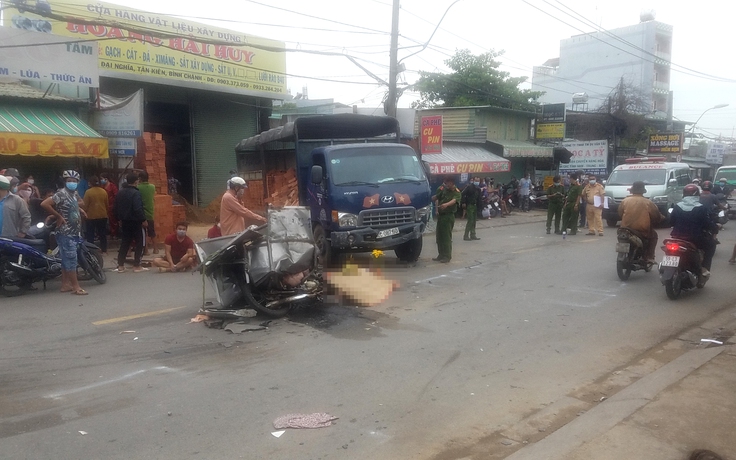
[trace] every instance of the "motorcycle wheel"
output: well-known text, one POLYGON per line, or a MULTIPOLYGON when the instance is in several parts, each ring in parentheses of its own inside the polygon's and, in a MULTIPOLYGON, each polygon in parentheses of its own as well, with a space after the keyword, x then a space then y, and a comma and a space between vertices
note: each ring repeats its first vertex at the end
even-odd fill
POLYGON ((252 292, 250 285, 243 280, 240 280, 240 287, 244 298, 245 298, 247 305, 251 307, 258 312, 270 317, 279 318, 285 316, 291 308, 291 304, 287 304, 278 308, 270 308, 266 307, 266 299, 260 295, 252 292))
POLYGON ((14 297, 22 295, 32 287, 30 282, 23 281, 19 284, 15 285, 9 285, 4 282, 4 278, 3 274, 1 273, 5 271, 4 265, 3 267, 0 267, 1 272, 0 273, 0 293, 5 297, 14 297))
POLYGON ((617 260, 616 268, 618 277, 623 281, 625 281, 629 279, 631 273, 631 269, 628 264, 628 257, 626 261, 617 260))
POLYGON ((331 246, 330 241, 327 240, 324 228, 320 225, 316 225, 313 231, 313 235, 317 251, 317 257, 318 263, 323 267, 329 267, 334 261, 335 255, 336 255, 331 246))
POLYGON ((681 276, 679 268, 675 273, 670 279, 665 282, 665 287, 666 293, 668 298, 672 300, 676 300, 680 295, 682 291, 681 280, 681 276))
POLYGON ((97 255, 92 252, 84 248, 79 251, 78 263, 81 268, 96 281, 100 284, 106 284, 106 275, 102 267, 102 256, 97 257, 97 255))

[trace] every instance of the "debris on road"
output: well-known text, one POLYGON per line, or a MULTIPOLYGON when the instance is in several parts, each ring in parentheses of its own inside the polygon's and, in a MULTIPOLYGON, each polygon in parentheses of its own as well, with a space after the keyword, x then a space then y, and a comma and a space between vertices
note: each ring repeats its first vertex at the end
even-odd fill
POLYGON ((266 329, 266 327, 261 325, 252 325, 247 323, 241 322, 232 322, 228 324, 228 325, 224 327, 224 330, 229 331, 235 334, 239 334, 243 332, 258 331, 266 329))
POLYGON ((88 434, 88 432, 80 430, 81 431, 77 431, 82 435, 83 435, 83 436, 88 434))
POLYGON ((285 432, 285 430, 280 430, 282 431, 276 431, 271 433, 274 437, 278 438, 282 436, 285 432))
POLYGON ((134 333, 137 331, 129 330, 124 330, 126 331, 122 331, 118 334, 134 333))
POLYGON ((724 342, 713 339, 701 339, 701 342, 709 343, 713 343, 719 345, 723 345, 723 343, 724 342))
POLYGON ((319 428, 331 426, 333 421, 339 418, 326 413, 313 413, 311 414, 290 414, 279 417, 273 422, 274 429, 297 428, 319 428))
POLYGON ((191 319, 189 323, 196 323, 203 322, 209 319, 210 319, 209 316, 201 314, 197 314, 194 318, 191 319))
POLYGON ((136 337, 132 340, 135 341, 136 341, 140 338, 136 337))

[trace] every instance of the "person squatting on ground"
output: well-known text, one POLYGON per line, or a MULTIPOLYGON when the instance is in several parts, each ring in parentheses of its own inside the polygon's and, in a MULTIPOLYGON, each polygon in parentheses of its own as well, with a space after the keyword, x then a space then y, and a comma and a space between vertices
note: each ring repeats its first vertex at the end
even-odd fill
POLYGON ((8 238, 15 238, 13 237, 25 238, 31 224, 31 215, 25 201, 20 197, 11 193, 11 180, 4 176, 0 176, 0 236, 8 238))
POLYGON ((173 272, 186 271, 194 268, 197 264, 197 257, 195 253, 193 240, 187 236, 188 222, 178 222, 176 225, 176 231, 165 238, 165 256, 162 258, 156 258, 152 261, 152 265, 159 268, 159 272, 173 272))
POLYGON ((550 235, 553 216, 554 218, 554 234, 561 234, 560 225, 561 214, 562 212, 565 195, 565 191, 564 187, 561 183, 561 179, 559 175, 553 176, 553 183, 547 190, 548 204, 548 208, 546 226, 546 233, 550 235))
POLYGON ((467 241, 472 240, 479 240, 481 239, 476 237, 476 228, 478 209, 480 209, 479 203, 481 203, 481 191, 479 187, 480 184, 478 178, 473 178, 471 182, 466 186, 461 195, 461 201, 464 213, 467 218, 465 231, 463 240, 467 241))
POLYGON ((586 235, 595 235, 597 230, 599 236, 603 236, 602 215, 605 197, 605 191, 603 186, 597 182, 595 174, 588 177, 588 184, 583 188, 582 195, 582 200, 585 204, 586 219, 589 231, 586 235), (595 197, 598 197, 598 201, 597 206, 595 197))
POLYGON ((145 170, 139 173, 139 182, 137 187, 140 193, 143 204, 146 221, 143 225, 146 235, 147 243, 144 243, 144 251, 146 255, 148 252, 147 248, 152 246, 154 254, 158 254, 159 250, 156 246, 156 238, 154 216, 154 206, 155 186, 148 182, 149 178, 148 174, 145 170))
POLYGON ((672 226, 671 237, 689 241, 704 252, 702 264, 702 275, 708 277, 716 247, 716 243, 712 235, 718 229, 706 206, 699 202, 699 190, 693 183, 684 187, 682 200, 675 205, 670 216, 670 222, 672 226))
POLYGON ((220 217, 221 231, 223 236, 232 235, 244 231, 246 227, 245 222, 246 218, 262 223, 268 222, 265 218, 249 210, 240 203, 240 198, 244 193, 246 185, 245 180, 237 176, 231 178, 228 182, 228 189, 224 194, 221 201, 220 217))
POLYGON ((562 220, 562 231, 566 232, 568 228, 571 231, 567 234, 573 235, 577 235, 578 214, 580 198, 582 188, 578 182, 578 177, 577 173, 570 173, 570 185, 563 205, 562 220))
POLYGON ((84 199, 85 209, 87 214, 86 227, 86 240, 93 244, 96 236, 99 238, 101 252, 106 256, 108 247, 107 240, 108 207, 109 203, 107 192, 101 186, 97 176, 92 176, 89 180, 90 187, 85 194, 84 199))
POLYGON ((455 187, 453 178, 449 176, 444 179, 443 183, 432 198, 436 205, 438 215, 437 219, 436 238, 438 249, 438 256, 432 260, 444 263, 449 263, 452 257, 452 234, 458 205, 461 199, 461 192, 455 187))
POLYGON ((649 262, 656 263, 655 256, 655 252, 658 239, 658 235, 654 227, 658 223, 666 219, 659 211, 656 205, 649 199, 642 196, 647 192, 644 182, 638 180, 632 184, 630 191, 631 195, 624 199, 618 209, 619 216, 622 218, 621 227, 628 229, 643 240, 645 249, 644 258, 649 262))
POLYGON ((42 206, 52 215, 56 218, 56 239, 61 257, 62 273, 62 279, 61 292, 70 292, 77 295, 87 295, 87 293, 79 284, 77 276, 77 262, 78 246, 81 242, 80 234, 81 230, 81 215, 86 216, 82 207, 84 203, 76 191, 81 177, 78 172, 71 170, 63 171, 62 176, 65 182, 65 187, 56 192, 53 196, 46 199, 42 202, 42 206))
POLYGON ((129 173, 126 177, 126 182, 117 194, 116 199, 115 212, 120 225, 121 244, 118 254, 118 267, 116 271, 121 273, 125 271, 125 262, 127 253, 133 241, 135 241, 134 256, 134 265, 133 270, 135 273, 149 270, 141 267, 141 260, 145 235, 143 231, 143 225, 146 220, 141 194, 137 188, 138 176, 136 173, 129 173))

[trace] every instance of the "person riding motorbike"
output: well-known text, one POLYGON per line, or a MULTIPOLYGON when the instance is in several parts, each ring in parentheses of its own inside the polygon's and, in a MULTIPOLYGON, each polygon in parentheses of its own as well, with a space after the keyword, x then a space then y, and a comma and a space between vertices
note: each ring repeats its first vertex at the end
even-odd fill
MULTIPOLYGON (((714 187, 713 183, 710 181, 704 181, 701 186, 701 191, 699 199, 700 203, 704 205, 709 211, 711 218, 716 224, 718 226, 719 219, 718 215, 720 210, 724 210, 725 206, 721 202, 719 198, 713 193, 714 187)), ((717 235, 719 228, 714 233, 714 241, 718 244, 720 243, 716 235, 717 235)))
POLYGON ((625 198, 619 207, 618 212, 622 220, 621 224, 621 228, 630 230, 635 235, 639 236, 644 244, 644 258, 651 263, 656 263, 655 254, 658 236, 654 226, 666 218, 659 211, 656 205, 650 200, 642 196, 647 192, 644 182, 640 181, 635 181, 630 188, 631 195, 625 198))
POLYGON ((693 244, 699 249, 705 251, 701 267, 702 276, 709 276, 712 260, 716 249, 716 245, 713 235, 717 230, 716 224, 711 217, 708 208, 699 202, 699 188, 693 184, 687 184, 683 190, 683 199, 674 206, 670 218, 672 228, 671 237, 687 241, 693 244))

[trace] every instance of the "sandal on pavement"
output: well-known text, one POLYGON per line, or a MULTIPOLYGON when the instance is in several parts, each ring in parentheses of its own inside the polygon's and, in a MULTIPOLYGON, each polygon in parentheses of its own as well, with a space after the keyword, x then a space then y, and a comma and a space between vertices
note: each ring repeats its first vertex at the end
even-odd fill
POLYGON ((134 268, 133 271, 135 273, 145 272, 150 270, 149 268, 143 267, 136 267, 138 268, 134 268))
POLYGON ((121 269, 119 268, 115 268, 117 269, 113 269, 112 272, 118 273, 122 273, 126 272, 126 269, 125 268, 121 269))
POLYGON ((84 296, 88 295, 88 292, 83 289, 78 289, 80 290, 72 291, 71 291, 73 295, 77 295, 84 296))

